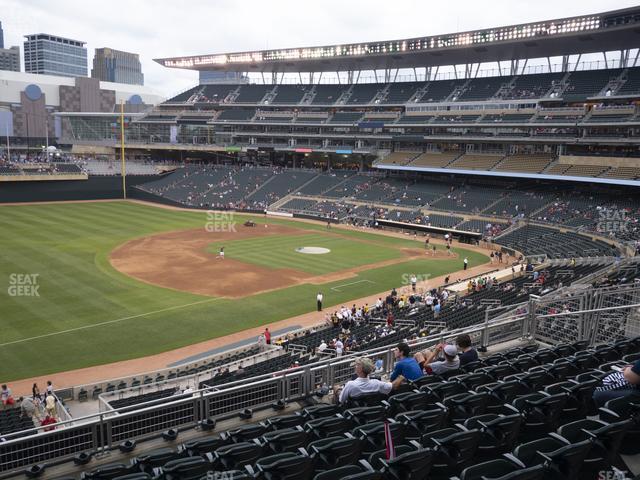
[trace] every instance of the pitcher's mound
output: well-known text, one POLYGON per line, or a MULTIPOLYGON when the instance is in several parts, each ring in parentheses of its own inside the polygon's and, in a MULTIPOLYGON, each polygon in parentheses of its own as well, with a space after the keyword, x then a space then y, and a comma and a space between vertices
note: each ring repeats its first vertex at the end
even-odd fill
POLYGON ((321 247, 298 247, 297 249, 296 247, 296 252, 306 254, 326 254, 330 252, 330 249, 325 248, 321 247))

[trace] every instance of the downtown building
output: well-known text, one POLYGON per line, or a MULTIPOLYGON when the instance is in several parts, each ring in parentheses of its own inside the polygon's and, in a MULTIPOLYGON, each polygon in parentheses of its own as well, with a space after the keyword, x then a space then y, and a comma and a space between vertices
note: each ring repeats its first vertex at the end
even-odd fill
POLYGON ((88 73, 87 52, 84 42, 43 33, 25 35, 24 53, 25 72, 29 73, 70 77, 86 77, 88 73))
POLYGON ((95 50, 93 62, 93 66, 90 77, 103 81, 125 84, 140 85, 144 85, 144 76, 141 70, 141 65, 138 54, 121 51, 108 48, 101 48, 95 50))

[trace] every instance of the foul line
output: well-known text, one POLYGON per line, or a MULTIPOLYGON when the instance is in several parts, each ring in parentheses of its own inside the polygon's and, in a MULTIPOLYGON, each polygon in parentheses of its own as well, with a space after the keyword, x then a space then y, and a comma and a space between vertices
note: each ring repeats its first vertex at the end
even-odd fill
POLYGON ((0 344, 1 347, 27 342, 32 340, 50 337, 59 335, 106 325, 155 314, 197 305, 216 301, 222 298, 212 298, 187 304, 170 307, 163 309, 125 317, 117 319, 94 324, 74 328, 56 332, 49 333, 13 341, 0 344))
POLYGON ((374 284, 375 282, 366 279, 362 279, 364 280, 361 280, 344 284, 339 285, 334 287, 331 287, 331 290, 340 291, 339 289, 342 287, 348 286, 361 283, 369 283, 374 284))

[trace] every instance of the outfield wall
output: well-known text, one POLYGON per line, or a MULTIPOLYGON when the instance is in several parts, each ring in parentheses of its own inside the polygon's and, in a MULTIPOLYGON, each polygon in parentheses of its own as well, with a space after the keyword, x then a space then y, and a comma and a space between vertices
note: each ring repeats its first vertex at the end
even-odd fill
MULTIPOLYGON (((66 201, 116 199, 122 198, 122 178, 118 176, 91 176, 86 180, 75 180, 50 182, 32 181, 3 182, 0 191, 0 203, 66 201)), ((140 176, 126 176, 128 192, 133 192, 133 186, 160 178, 152 175, 142 175, 140 176)))

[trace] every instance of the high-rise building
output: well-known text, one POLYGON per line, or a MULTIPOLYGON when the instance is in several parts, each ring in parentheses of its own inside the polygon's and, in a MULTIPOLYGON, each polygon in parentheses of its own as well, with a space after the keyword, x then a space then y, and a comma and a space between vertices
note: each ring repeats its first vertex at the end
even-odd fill
POLYGON ((47 34, 42 33, 25 36, 24 51, 25 72, 30 73, 74 77, 86 77, 88 72, 87 53, 84 42, 47 34))
POLYGON ((0 49, 4 49, 4 39, 3 35, 2 22, 0 22, 0 49))
POLYGON ((106 48, 95 49, 95 55, 93 61, 93 66, 90 77, 105 81, 118 83, 144 85, 144 76, 141 70, 141 65, 138 54, 137 54, 106 48))
POLYGON ((18 46, 13 46, 7 49, 0 48, 0 70, 4 70, 20 72, 20 50, 18 46))

